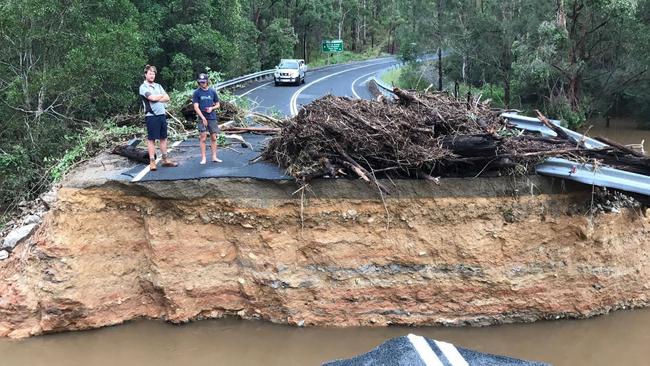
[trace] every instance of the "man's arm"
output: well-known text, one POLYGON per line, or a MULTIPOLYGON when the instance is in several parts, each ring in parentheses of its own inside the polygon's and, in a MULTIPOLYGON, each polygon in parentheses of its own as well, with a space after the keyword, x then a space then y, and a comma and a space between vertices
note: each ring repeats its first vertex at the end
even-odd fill
POLYGON ((149 92, 148 92, 143 96, 147 99, 152 102, 168 102, 170 99, 168 95, 169 94, 157 95, 153 95, 149 92))
POLYGON ((220 108, 220 101, 217 92, 213 90, 214 92, 214 98, 215 102, 211 107, 207 108, 206 112, 210 113, 214 110, 220 108))
POLYGON ((157 95, 152 95, 152 93, 148 91, 146 92, 144 96, 150 101, 155 102, 161 102, 165 103, 169 101, 170 99, 168 95, 164 89, 158 84, 156 84, 161 94, 157 95))
POLYGON ((205 126, 206 124, 207 126, 207 121, 205 117, 200 109, 199 105, 200 104, 195 102, 194 104, 193 102, 193 108, 198 117, 201 119, 205 126))
POLYGON ((162 102, 165 103, 169 101, 170 99, 167 93, 165 92, 164 94, 159 96, 160 100, 159 98, 158 102, 162 102))

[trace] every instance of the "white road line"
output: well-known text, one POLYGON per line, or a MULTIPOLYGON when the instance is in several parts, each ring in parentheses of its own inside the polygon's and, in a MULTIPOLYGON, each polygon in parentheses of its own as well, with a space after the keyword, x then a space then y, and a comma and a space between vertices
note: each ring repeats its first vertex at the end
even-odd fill
POLYGON ((373 72, 361 76, 353 81, 351 87, 353 95, 358 99, 362 99, 361 98, 356 92, 354 87, 356 82, 363 78, 373 74, 377 73, 377 71, 373 71, 373 72))
POLYGON ((291 98, 290 103, 290 111, 292 116, 294 116, 298 113, 297 106, 297 99, 299 94, 307 88, 313 85, 331 77, 347 72, 362 68, 379 65, 381 64, 390 63, 394 62, 394 59, 389 61, 384 61, 376 63, 365 65, 360 66, 334 73, 320 78, 309 83, 305 85, 294 93, 291 98))
POLYGON ((407 337, 411 343, 426 366, 444 366, 443 364, 437 356, 433 351, 427 342, 423 337, 412 334, 409 334, 407 337))
POLYGON ((456 347, 452 344, 440 341, 433 341, 436 345, 442 352, 447 359, 451 364, 453 366, 469 366, 468 362, 467 362, 459 352, 456 347))
POLYGON ((270 84, 274 82, 275 81, 271 81, 263 84, 248 91, 244 93, 239 95, 240 96, 244 96, 262 87, 270 84))
MULTIPOLYGON (((137 182, 141 180, 150 170, 149 165, 148 165, 134 177, 131 182, 137 182)), ((169 152, 174 148, 178 146, 182 141, 182 140, 174 143, 168 148, 168 152, 169 152)), ((161 158, 161 157, 156 160, 156 163, 160 162, 161 158)))
MULTIPOLYGON (((272 83, 274 83, 274 81, 272 81, 263 84, 250 90, 245 92, 245 93, 238 95, 240 96, 244 96, 263 87, 272 83)), ((336 65, 331 67, 334 68, 338 66, 340 67, 347 66, 345 65, 336 65)), ((317 70, 315 71, 320 71, 318 70, 317 70)))

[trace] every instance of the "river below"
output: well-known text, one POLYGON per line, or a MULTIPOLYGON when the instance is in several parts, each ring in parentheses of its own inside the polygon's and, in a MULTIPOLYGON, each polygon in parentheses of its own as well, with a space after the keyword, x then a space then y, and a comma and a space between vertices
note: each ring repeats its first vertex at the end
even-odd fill
POLYGON ((257 321, 245 321, 230 319, 201 321, 178 326, 158 321, 139 320, 123 325, 95 330, 45 335, 22 340, 0 339, 0 364, 10 366, 138 365, 143 366, 181 365, 185 366, 204 365, 318 365, 325 361, 340 358, 347 358, 370 350, 388 339, 412 333, 484 352, 546 362, 556 365, 648 365, 650 361, 650 331, 650 308, 630 311, 622 311, 586 320, 543 321, 531 324, 516 324, 481 328, 399 327, 377 328, 298 328, 257 321))
POLYGON ((650 150, 650 130, 642 130, 638 129, 638 121, 631 119, 612 119, 610 122, 610 127, 606 127, 606 122, 602 119, 594 119, 588 121, 580 130, 581 134, 586 132, 589 137, 603 136, 618 142, 625 144, 639 144, 644 140, 645 151, 650 150))
MULTIPOLYGON (((316 365, 329 360, 351 357, 368 351, 391 338, 412 333, 435 339, 453 343, 459 346, 485 352, 550 363, 556 365, 586 366, 609 365, 650 365, 650 309, 621 311, 585 320, 561 320, 480 328, 400 327, 378 328, 298 328, 257 321, 245 321, 230 319, 201 321, 178 326, 158 321, 139 320, 123 325, 95 330, 45 335, 22 340, 0 339, 0 365, 14 366, 135 365, 184 365, 316 365)), ((589 136, 605 136, 626 144, 637 144, 645 140, 646 152, 650 144, 650 131, 637 130, 633 121, 621 121, 613 120, 610 128, 606 128, 603 121, 591 121, 594 127, 589 130, 589 136)))

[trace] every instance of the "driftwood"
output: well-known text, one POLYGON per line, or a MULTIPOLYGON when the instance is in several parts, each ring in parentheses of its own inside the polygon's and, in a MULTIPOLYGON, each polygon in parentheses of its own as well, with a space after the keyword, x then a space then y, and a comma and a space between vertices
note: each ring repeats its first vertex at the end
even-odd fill
POLYGON ((469 177, 500 174, 533 173, 535 166, 551 156, 563 157, 586 162, 595 160, 622 169, 650 174, 650 159, 635 155, 617 145, 601 149, 590 150, 581 145, 539 112, 539 119, 557 133, 557 137, 546 137, 534 132, 520 130, 509 124, 486 103, 470 97, 469 101, 460 101, 444 93, 415 93, 395 88, 394 92, 398 97, 397 103, 389 103, 327 96, 304 106, 296 116, 283 122, 283 127, 276 138, 271 139, 262 155, 263 159, 276 163, 303 184, 317 177, 357 177, 376 186, 382 193, 390 193, 386 186, 381 185, 380 178, 416 178, 436 181, 437 177, 450 176, 469 177))
POLYGON ((230 126, 222 129, 224 132, 235 133, 256 132, 254 133, 269 133, 273 134, 277 133, 281 131, 281 128, 265 127, 242 127, 230 126))
POLYGON ((139 148, 129 145, 120 145, 122 146, 117 146, 113 148, 112 153, 126 157, 136 162, 140 163, 149 164, 149 156, 147 150, 139 148))
POLYGON ((559 137, 566 140, 573 141, 573 140, 565 131, 554 124, 538 110, 534 110, 537 115, 540 121, 547 127, 554 131, 557 135, 559 137))
POLYGON ((616 142, 610 139, 600 136, 594 138, 597 140, 614 147, 615 147, 621 151, 628 154, 633 155, 637 157, 647 157, 642 153, 634 150, 616 142))

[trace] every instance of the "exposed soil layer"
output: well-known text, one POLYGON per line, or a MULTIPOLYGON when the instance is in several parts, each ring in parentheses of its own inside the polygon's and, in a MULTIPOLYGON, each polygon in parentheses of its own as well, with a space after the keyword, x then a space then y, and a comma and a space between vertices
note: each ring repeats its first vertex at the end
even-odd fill
POLYGON ((591 187, 576 186, 540 177, 505 178, 441 179, 439 185, 423 180, 382 181, 394 191, 384 202, 365 182, 354 180, 317 180, 305 191, 304 209, 295 183, 221 179, 135 184, 110 181, 87 183, 70 179, 58 190, 58 199, 31 240, 18 245, 10 258, 0 263, 0 336, 20 337, 51 332, 102 327, 141 317, 160 318, 175 322, 230 315, 305 326, 412 325, 483 325, 565 317, 587 317, 620 308, 647 306, 650 293, 650 269, 647 251, 650 234, 648 211, 638 208, 590 214, 591 187))

